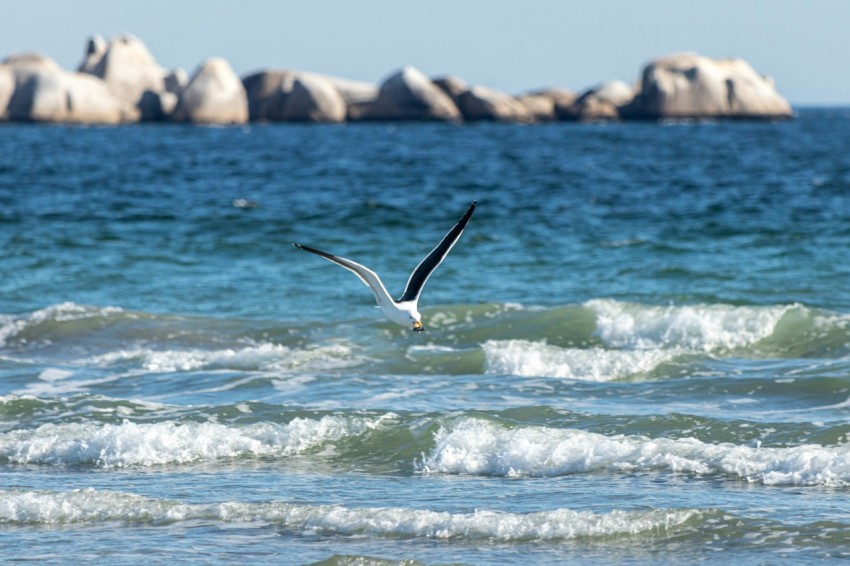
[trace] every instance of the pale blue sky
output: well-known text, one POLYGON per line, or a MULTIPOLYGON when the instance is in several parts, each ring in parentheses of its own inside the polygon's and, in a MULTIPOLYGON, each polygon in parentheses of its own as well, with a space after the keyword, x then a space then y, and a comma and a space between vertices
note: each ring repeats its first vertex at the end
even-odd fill
POLYGON ((204 57, 225 56, 240 75, 265 67, 307 70, 376 83, 403 64, 412 64, 430 76, 454 74, 473 84, 482 84, 514 93, 550 86, 561 86, 580 91, 609 78, 635 82, 644 64, 655 57, 681 51, 693 51, 713 57, 737 56, 749 60, 758 72, 774 76, 779 92, 795 104, 850 104, 850 0, 726 0, 698 2, 687 0, 580 0, 432 0, 413 2, 398 0, 307 1, 241 0, 131 0, 5 0, 0 11, 0 56, 30 50, 45 53, 67 69, 75 69, 82 57, 87 37, 95 32, 107 37, 128 31, 143 40, 163 67, 184 67, 190 74, 204 57))

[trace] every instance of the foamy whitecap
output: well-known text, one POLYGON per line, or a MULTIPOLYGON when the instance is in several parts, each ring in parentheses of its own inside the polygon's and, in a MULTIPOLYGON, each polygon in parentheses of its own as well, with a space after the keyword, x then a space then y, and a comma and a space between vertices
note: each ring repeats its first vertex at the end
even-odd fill
POLYGON ((346 417, 331 415, 316 419, 297 418, 285 424, 261 423, 240 427, 211 423, 183 422, 100 424, 93 423, 49 424, 30 430, 17 430, 0 434, 0 460, 18 464, 70 465, 90 465, 103 468, 193 463, 241 457, 283 457, 299 454, 324 443, 362 434, 368 430, 378 428, 386 418, 394 418, 393 413, 372 418, 346 417))
POLYGON ((573 348, 561 348, 543 343, 523 340, 491 340, 482 345, 485 355, 485 372, 489 374, 499 374, 552 377, 601 382, 615 380, 650 372, 659 365, 676 357, 679 352, 675 350, 608 350, 600 348, 585 349, 573 348))
POLYGON ((227 348, 215 350, 194 349, 174 350, 157 350, 144 348, 117 351, 85 359, 84 365, 106 366, 135 361, 146 371, 165 373, 206 369, 230 369, 248 371, 279 371, 308 368, 314 371, 339 369, 359 365, 366 359, 356 354, 351 346, 343 344, 336 344, 300 349, 272 343, 261 343, 241 348, 227 348))
POLYGON ((417 509, 385 507, 360 508, 337 505, 306 505, 283 502, 252 503, 228 502, 209 504, 187 504, 117 492, 84 489, 67 492, 25 491, 0 491, 0 524, 49 524, 123 522, 171 523, 202 520, 232 523, 272 523, 293 531, 417 538, 515 541, 524 540, 557 540, 590 537, 663 533, 707 512, 688 509, 659 509, 644 511, 616 510, 606 513, 560 509, 525 514, 483 510, 467 513, 454 513, 417 509))
POLYGON ((9 339, 17 336, 35 325, 51 321, 60 322, 102 317, 119 312, 125 312, 117 307, 97 307, 82 305, 70 302, 59 303, 32 312, 26 315, 0 315, 0 347, 6 346, 9 339))
POLYGON ((782 316, 791 309, 800 307, 793 305, 784 305, 763 307, 757 306, 712 305, 654 306, 639 305, 603 299, 587 301, 584 305, 596 313, 596 333, 607 346, 627 348, 659 348, 674 347, 705 351, 721 348, 729 349, 753 344, 771 335, 782 316))
POLYGON ((609 436, 580 430, 533 427, 506 428, 486 420, 467 418, 448 428, 443 427, 436 434, 436 445, 429 455, 425 456, 421 466, 426 473, 440 473, 509 476, 554 476, 603 470, 620 471, 662 470, 700 474, 726 474, 749 481, 773 485, 813 485, 850 486, 850 445, 828 446, 806 445, 784 448, 759 448, 729 444, 708 444, 692 438, 675 439, 661 438, 655 439, 639 436, 609 436))

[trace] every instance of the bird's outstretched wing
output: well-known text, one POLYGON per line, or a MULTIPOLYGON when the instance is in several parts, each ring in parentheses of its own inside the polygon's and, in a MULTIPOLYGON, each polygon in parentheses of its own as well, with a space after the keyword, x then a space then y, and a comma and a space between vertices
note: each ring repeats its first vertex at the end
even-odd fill
POLYGON ((374 295, 377 303, 380 306, 393 304, 393 300, 385 288, 382 282, 376 273, 368 268, 356 262, 313 248, 295 243, 292 244, 300 249, 320 256, 352 272, 364 283, 368 286, 374 295))
POLYGON ((418 300, 421 291, 431 274, 436 269, 458 240, 474 212, 477 202, 475 200, 460 220, 444 237, 440 242, 419 264, 410 275, 403 293, 397 302, 414 301, 418 300))

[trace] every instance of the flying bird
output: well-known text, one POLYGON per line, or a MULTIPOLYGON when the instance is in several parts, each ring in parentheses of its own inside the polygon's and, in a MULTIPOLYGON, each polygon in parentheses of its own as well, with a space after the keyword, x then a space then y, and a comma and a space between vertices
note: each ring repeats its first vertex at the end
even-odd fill
POLYGON ((458 240, 474 212, 477 202, 474 201, 464 215, 439 243, 417 266, 410 275, 403 293, 399 299, 395 300, 390 296, 378 275, 370 269, 356 262, 313 248, 296 243, 292 243, 297 248, 320 256, 352 272, 369 287, 375 297, 377 304, 388 319, 403 326, 412 326, 413 331, 424 331, 418 309, 418 302, 422 289, 430 276, 443 260, 458 240))

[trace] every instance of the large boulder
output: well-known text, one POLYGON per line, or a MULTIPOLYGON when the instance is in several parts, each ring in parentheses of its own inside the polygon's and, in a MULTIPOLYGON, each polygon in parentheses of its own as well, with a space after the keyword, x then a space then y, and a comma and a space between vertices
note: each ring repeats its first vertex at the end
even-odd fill
POLYGON ((517 96, 517 101, 524 106, 535 122, 547 122, 556 120, 555 104, 552 99, 544 95, 535 93, 536 94, 529 93, 517 96))
POLYGON ((245 77, 243 82, 248 98, 249 114, 251 121, 297 121, 320 122, 340 122, 345 120, 349 102, 356 103, 374 91, 374 87, 366 89, 359 83, 312 73, 287 70, 264 70, 245 77))
POLYGON ((634 89, 624 82, 617 80, 610 80, 602 83, 587 90, 570 105, 558 107, 557 112, 559 120, 572 121, 610 121, 620 119, 620 109, 631 103, 635 96, 634 89))
POLYGON ((369 120, 443 121, 454 122, 461 120, 461 113, 451 98, 422 73, 410 65, 405 67, 388 77, 381 85, 376 99, 362 109, 362 118, 369 120))
POLYGON ((295 77, 291 93, 288 97, 284 110, 284 119, 290 121, 323 122, 342 122, 346 119, 347 106, 345 100, 331 81, 320 75, 309 73, 301 73, 295 77))
POLYGON ((16 83, 15 76, 11 68, 6 65, 0 65, 0 121, 8 120, 7 112, 10 102, 15 91, 16 83))
POLYGON ((629 117, 654 119, 665 118, 750 118, 769 119, 788 118, 793 115, 790 105, 776 90, 772 79, 757 74, 750 64, 741 59, 713 59, 691 53, 683 53, 655 60, 648 64, 643 70, 640 90, 633 103, 626 108, 629 117))
POLYGON ((328 81, 333 85, 345 102, 347 106, 354 104, 369 102, 375 100, 379 91, 377 86, 371 83, 346 79, 325 75, 321 75, 324 79, 328 81))
POLYGON ((174 121, 207 124, 242 124, 248 121, 248 104, 244 86, 228 62, 222 58, 210 58, 203 62, 193 75, 186 88, 182 91, 173 115, 174 121))
POLYGON ((79 67, 78 71, 96 76, 104 80, 111 91, 118 97, 131 102, 138 102, 145 90, 160 91, 164 90, 165 71, 158 65, 153 56, 141 40, 131 35, 124 35, 111 38, 107 41, 96 35, 89 39, 85 58, 79 67))
POLYGON ((534 121, 534 116, 528 108, 516 98, 503 92, 483 86, 474 86, 458 96, 458 103, 464 118, 468 121, 522 122, 527 123, 534 121))
POLYGON ((568 107, 575 102, 577 96, 573 91, 566 89, 543 89, 545 90, 534 91, 517 97, 518 101, 523 104, 537 122, 545 122, 557 120, 559 116, 559 109, 568 107))
POLYGON ((433 83, 446 93, 456 104, 460 95, 468 89, 466 82, 462 79, 458 77, 449 75, 449 76, 434 78, 433 83))
POLYGON ((288 70, 264 70, 249 75, 242 79, 248 102, 249 116, 250 121, 279 121, 284 119, 285 108, 286 102, 294 84, 295 72, 288 70))
POLYGON ((106 124, 119 124, 138 120, 138 110, 114 96, 103 81, 90 75, 65 71, 49 58, 36 54, 24 54, 6 58, 0 66, 0 76, 5 76, 4 83, 13 78, 14 91, 7 101, 3 114, 4 118, 13 121, 106 124))
POLYGON ((86 73, 101 78, 116 97, 140 108, 142 120, 161 120, 167 117, 176 102, 176 97, 167 95, 166 78, 168 74, 158 63, 142 41, 131 35, 124 35, 111 38, 107 41, 96 35, 89 39, 84 59, 78 68, 79 72, 86 73))

